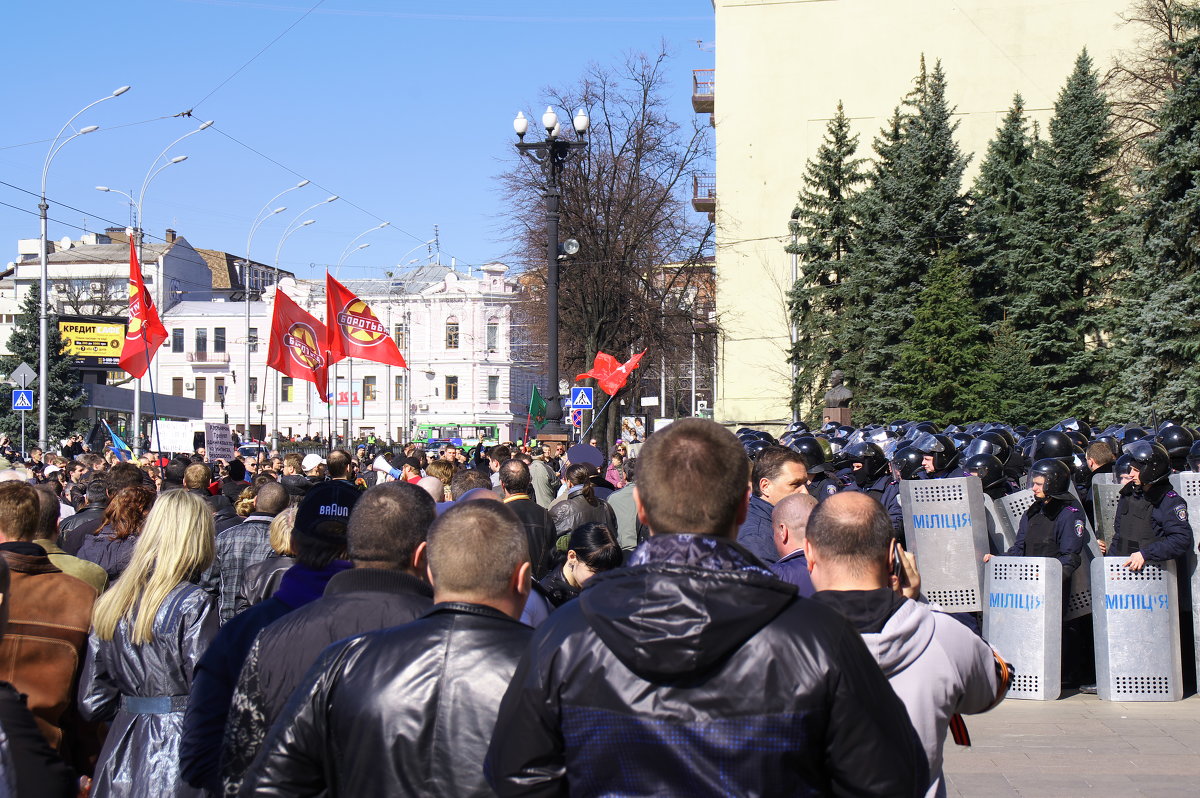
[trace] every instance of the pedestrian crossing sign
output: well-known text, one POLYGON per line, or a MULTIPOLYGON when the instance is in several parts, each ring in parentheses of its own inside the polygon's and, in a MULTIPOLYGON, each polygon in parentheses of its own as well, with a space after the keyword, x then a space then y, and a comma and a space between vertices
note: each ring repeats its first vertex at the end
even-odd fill
POLYGON ((593 390, 591 387, 574 387, 571 391, 570 404, 573 409, 594 409, 593 390))
POLYGON ((18 389, 13 391, 12 396, 12 410, 17 411, 28 411, 33 409, 33 390, 28 390, 18 389))

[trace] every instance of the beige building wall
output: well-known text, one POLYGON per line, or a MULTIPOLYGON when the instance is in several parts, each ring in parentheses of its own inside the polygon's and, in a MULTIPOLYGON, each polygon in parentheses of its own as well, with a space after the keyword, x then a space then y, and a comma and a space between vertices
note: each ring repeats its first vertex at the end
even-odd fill
POLYGON ((860 136, 860 156, 870 156, 873 137, 911 86, 923 52, 930 67, 939 58, 947 75, 950 102, 957 107, 958 144, 973 157, 968 181, 1016 91, 1022 93, 1031 117, 1045 125, 1057 94, 1085 45, 1103 74, 1115 52, 1131 45, 1136 31, 1118 18, 1131 0, 714 0, 716 37, 715 110, 717 194, 717 307, 723 329, 715 418, 733 424, 790 420, 785 293, 791 282, 792 259, 786 252, 788 225, 807 160, 814 154, 840 99, 860 136))

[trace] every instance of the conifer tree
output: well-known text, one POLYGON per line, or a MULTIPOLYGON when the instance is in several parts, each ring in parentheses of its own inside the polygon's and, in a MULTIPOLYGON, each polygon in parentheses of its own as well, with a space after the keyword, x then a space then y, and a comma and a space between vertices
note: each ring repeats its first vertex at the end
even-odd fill
POLYGON ((797 378, 793 387, 792 406, 814 406, 820 389, 842 356, 839 344, 844 337, 839 330, 845 303, 840 283, 843 262, 853 248, 856 223, 853 217, 851 201, 855 191, 865 180, 861 159, 855 157, 859 137, 850 133, 850 124, 839 101, 835 115, 828 123, 824 142, 809 162, 790 226, 793 242, 785 249, 799 259, 799 278, 789 293, 789 314, 798 333, 788 359, 797 366, 797 378))
POLYGON ((957 253, 949 250, 937 258, 926 275, 913 315, 913 322, 899 348, 898 369, 906 375, 906 383, 901 389, 907 414, 942 425, 980 417, 985 400, 984 389, 989 355, 978 310, 971 297, 969 276, 961 266, 957 253))
MULTIPOLYGON (((82 390, 78 372, 72 366, 68 355, 62 353, 62 343, 57 316, 52 314, 48 320, 48 360, 49 382, 47 393, 49 401, 47 434, 50 445, 78 430, 80 424, 74 418, 75 411, 82 407, 82 390)), ((36 285, 27 290, 7 345, 11 355, 0 358, 0 372, 10 374, 22 361, 36 370, 39 357, 39 312, 38 291, 36 285)), ((17 442, 20 432, 20 413, 0 413, 0 431, 17 442)), ((36 397, 34 412, 26 414, 27 447, 32 448, 37 438, 36 397)), ((0 406, 11 407, 11 395, 15 386, 0 382, 0 406)))
POLYGON ((864 420, 878 420, 907 412, 900 396, 911 395, 909 379, 898 366, 900 346, 913 319, 912 310, 921 289, 922 279, 939 256, 958 247, 965 233, 965 201, 960 184, 968 160, 952 139, 957 126, 946 98, 946 78, 939 62, 928 74, 923 61, 913 90, 875 143, 877 158, 868 186, 857 205, 861 227, 860 244, 852 253, 847 268, 847 315, 852 314, 846 350, 857 355, 848 368, 864 420))
POLYGON ((1020 265, 1015 258, 1013 243, 1020 215, 1027 203, 1028 174, 1034 143, 1026 122, 1023 98, 1018 93, 994 138, 990 141, 972 192, 973 204, 968 214, 969 241, 964 245, 965 259, 972 274, 972 291, 987 326, 993 327, 1004 318, 1006 294, 1013 281, 1021 277, 1020 265))
POLYGON ((1120 203, 1112 168, 1117 149, 1106 100, 1099 87, 1099 78, 1086 51, 1082 52, 1056 102, 1047 140, 1036 148, 1030 166, 1026 204, 1019 212, 1009 256, 1020 271, 1009 278, 1010 318, 1019 341, 1030 353, 1042 398, 1032 404, 1044 408, 1040 416, 1028 422, 1050 423, 1066 416, 1095 416, 1103 407, 1108 386, 1105 352, 1101 347, 1107 269, 1121 237, 1116 218, 1120 203))
POLYGON ((1145 152, 1149 165, 1139 181, 1143 193, 1130 211, 1132 235, 1122 265, 1125 269, 1118 284, 1117 321, 1114 331, 1114 357, 1120 370, 1116 396, 1127 400, 1122 410, 1147 421, 1154 410, 1160 418, 1173 417, 1195 419, 1200 402, 1200 379, 1196 378, 1200 355, 1200 241, 1196 240, 1200 217, 1200 69, 1200 11, 1185 10, 1180 19, 1188 34, 1176 50, 1172 63, 1180 79, 1158 115, 1158 131, 1147 143, 1145 152))

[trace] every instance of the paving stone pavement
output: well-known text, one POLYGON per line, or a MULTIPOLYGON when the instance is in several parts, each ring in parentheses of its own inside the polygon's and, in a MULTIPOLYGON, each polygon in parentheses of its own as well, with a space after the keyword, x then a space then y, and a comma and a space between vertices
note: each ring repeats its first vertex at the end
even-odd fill
POLYGON ((1200 795, 1200 697, 1193 695, 1180 702, 1109 703, 1092 696, 1074 694, 1054 702, 1007 700, 989 714, 966 717, 973 746, 963 749, 947 739, 944 766, 949 796, 1006 796, 1070 798, 1076 796, 1091 798, 1200 795))

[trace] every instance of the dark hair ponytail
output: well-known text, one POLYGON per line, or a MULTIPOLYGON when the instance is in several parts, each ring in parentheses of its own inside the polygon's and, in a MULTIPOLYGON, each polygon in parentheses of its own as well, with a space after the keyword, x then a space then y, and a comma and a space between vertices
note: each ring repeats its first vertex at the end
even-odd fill
POLYGON ((568 534, 560 536, 556 541, 551 570, 559 567, 567 561, 567 551, 574 551, 578 560, 595 572, 608 571, 621 566, 623 562, 623 551, 620 547, 615 534, 607 525, 595 522, 589 522, 578 527, 568 534))
POLYGON ((581 494, 588 503, 594 507, 598 505, 599 501, 595 496, 591 477, 598 473, 594 467, 586 463, 575 463, 568 467, 564 477, 574 486, 582 486, 581 494))

